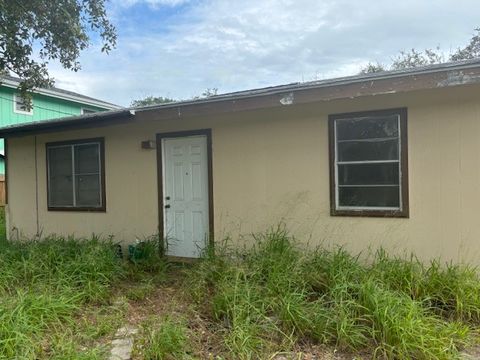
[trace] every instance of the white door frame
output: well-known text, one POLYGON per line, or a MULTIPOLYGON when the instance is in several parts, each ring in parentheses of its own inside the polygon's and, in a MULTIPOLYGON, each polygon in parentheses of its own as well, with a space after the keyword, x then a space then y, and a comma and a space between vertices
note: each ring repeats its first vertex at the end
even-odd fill
POLYGON ((207 148, 207 164, 208 198, 208 213, 209 219, 208 223, 209 245, 212 246, 214 242, 213 239, 214 224, 213 193, 213 188, 212 175, 213 171, 212 160, 212 142, 211 129, 198 129, 200 130, 181 131, 177 132, 161 133, 156 134, 157 164, 158 198, 158 217, 159 223, 158 228, 160 240, 161 238, 165 242, 165 223, 164 210, 165 206, 164 185, 164 158, 162 142, 163 139, 172 138, 177 138, 199 136, 206 136, 207 148))

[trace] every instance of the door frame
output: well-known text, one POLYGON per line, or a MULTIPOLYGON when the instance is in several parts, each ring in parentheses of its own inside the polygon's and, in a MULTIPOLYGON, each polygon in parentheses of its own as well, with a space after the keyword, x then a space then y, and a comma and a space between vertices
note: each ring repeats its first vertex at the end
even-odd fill
POLYGON ((164 187, 163 170, 163 139, 172 138, 186 138, 194 136, 206 136, 207 156, 207 170, 208 192, 208 211, 209 219, 208 228, 209 238, 208 242, 211 247, 214 243, 214 217, 213 194, 213 175, 212 152, 212 132, 210 128, 205 129, 160 133, 156 133, 157 173, 158 199, 158 229, 159 237, 162 241, 162 246, 165 239, 164 228, 165 230, 164 215, 164 196, 163 191, 164 187))

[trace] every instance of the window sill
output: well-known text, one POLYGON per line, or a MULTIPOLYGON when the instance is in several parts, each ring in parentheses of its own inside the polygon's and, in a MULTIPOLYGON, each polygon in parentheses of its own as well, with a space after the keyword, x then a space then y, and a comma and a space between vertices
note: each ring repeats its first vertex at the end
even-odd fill
POLYGON ((48 211, 58 211, 77 212, 101 212, 105 213, 107 208, 103 207, 49 207, 51 206, 47 207, 48 211))
POLYGON ((363 209, 359 210, 347 210, 331 209, 330 215, 333 216, 357 217, 372 217, 395 218, 409 218, 409 214, 407 210, 367 210, 363 209))
POLYGON ((15 115, 16 114, 23 115, 33 116, 33 112, 30 112, 18 110, 14 110, 15 115))

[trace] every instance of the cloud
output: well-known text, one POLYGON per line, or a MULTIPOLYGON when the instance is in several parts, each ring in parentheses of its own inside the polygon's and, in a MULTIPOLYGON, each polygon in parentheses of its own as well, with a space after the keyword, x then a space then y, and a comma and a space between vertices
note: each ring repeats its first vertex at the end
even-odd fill
MULTIPOLYGON (((186 98, 199 94, 208 87, 217 87, 221 92, 355 74, 368 61, 388 63, 401 49, 434 47, 439 45, 448 52, 467 42, 478 23, 476 15, 480 7, 478 0, 464 0, 461 5, 453 6, 451 0, 424 1, 412 0, 397 1, 361 0, 355 2, 344 0, 242 0, 191 1, 179 11, 152 8, 148 11, 134 12, 127 9, 118 10, 115 17, 119 31, 118 48, 108 56, 101 55, 94 46, 82 56, 83 70, 77 73, 69 73, 57 67, 51 69, 57 80, 57 85, 124 105, 134 99, 150 95, 186 98)), ((144 5, 173 5, 187 2, 180 0, 145 0, 144 5)), ((140 0, 121 0, 125 4, 138 4, 140 0)))
POLYGON ((150 6, 155 7, 166 6, 170 6, 172 7, 182 5, 190 2, 190 0, 116 0, 115 2, 116 4, 121 6, 122 7, 130 7, 135 5, 144 3, 150 6))

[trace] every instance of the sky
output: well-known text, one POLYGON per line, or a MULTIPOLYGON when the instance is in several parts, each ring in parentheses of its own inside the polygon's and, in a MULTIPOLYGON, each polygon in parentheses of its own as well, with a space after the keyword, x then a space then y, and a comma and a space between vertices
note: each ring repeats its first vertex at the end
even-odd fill
POLYGON ((101 45, 94 40, 92 45, 82 53, 80 60, 83 69, 76 73, 63 69, 57 64, 51 64, 50 73, 56 80, 56 86, 125 106, 133 100, 152 95, 181 99, 188 99, 201 94, 208 88, 217 88, 219 93, 357 74, 369 61, 387 64, 402 50, 440 47, 447 54, 466 44, 480 23, 478 16, 480 5, 478 0, 246 0, 111 0, 107 5, 108 14, 118 31, 118 47, 107 55, 99 50, 101 45))

